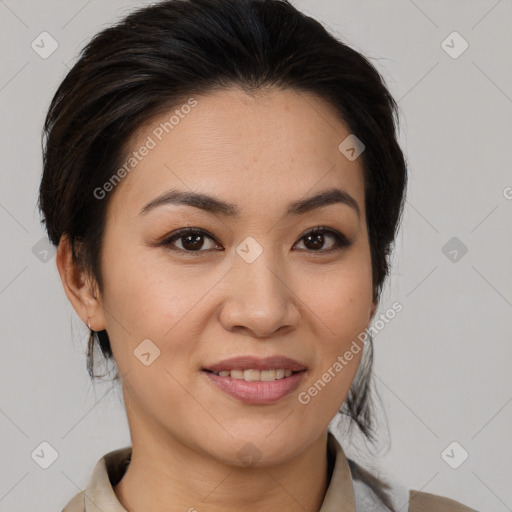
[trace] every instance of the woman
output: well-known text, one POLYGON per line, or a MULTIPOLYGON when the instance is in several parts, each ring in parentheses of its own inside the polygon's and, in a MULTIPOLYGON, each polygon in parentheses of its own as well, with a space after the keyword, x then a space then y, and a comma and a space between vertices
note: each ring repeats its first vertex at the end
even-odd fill
POLYGON ((366 330, 375 313, 388 269, 388 258, 399 225, 407 181, 406 164, 395 135, 396 105, 375 68, 361 55, 331 36, 321 25, 282 0, 177 0, 162 2, 140 9, 94 37, 55 93, 45 124, 44 170, 38 201, 51 242, 58 246, 57 264, 66 295, 90 331, 88 369, 94 379, 94 343, 98 343, 104 357, 116 362, 133 445, 107 453, 98 462, 85 490, 73 496, 63 512, 269 510, 306 511, 473 510, 455 501, 384 482, 347 457, 328 426, 339 411, 347 415, 370 441, 374 436, 368 398, 373 346, 366 330))

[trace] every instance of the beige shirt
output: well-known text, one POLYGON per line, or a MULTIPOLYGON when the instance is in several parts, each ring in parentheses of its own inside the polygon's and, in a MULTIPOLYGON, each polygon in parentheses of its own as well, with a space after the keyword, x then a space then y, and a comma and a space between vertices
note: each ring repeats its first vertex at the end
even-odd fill
MULTIPOLYGON (((476 512, 475 510, 450 499, 428 493, 409 490, 402 486, 379 480, 352 460, 346 457, 341 446, 333 434, 328 432, 328 452, 332 473, 325 497, 319 512, 389 512, 393 510, 403 512, 476 512)), ((121 479, 127 469, 131 456, 131 446, 108 452, 97 463, 85 489, 74 496, 61 512, 127 512, 116 497, 113 488, 121 479)))

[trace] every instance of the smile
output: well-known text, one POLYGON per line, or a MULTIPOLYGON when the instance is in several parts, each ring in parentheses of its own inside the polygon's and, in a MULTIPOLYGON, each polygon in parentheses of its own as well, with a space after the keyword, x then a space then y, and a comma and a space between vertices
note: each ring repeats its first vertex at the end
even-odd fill
POLYGON ((234 379, 249 381, 261 381, 268 382, 285 378, 291 376, 294 371, 287 369, 270 369, 266 370, 248 369, 245 370, 237 369, 227 370, 216 372, 211 372, 222 377, 230 377, 234 379))
POLYGON ((219 390, 228 395, 244 403, 256 405, 273 404, 289 396, 296 390, 306 373, 305 370, 294 372, 290 370, 255 370, 250 369, 246 370, 233 370, 229 371, 225 370, 217 373, 211 371, 203 370, 203 374, 208 378, 208 382, 212 384, 215 390, 219 390))

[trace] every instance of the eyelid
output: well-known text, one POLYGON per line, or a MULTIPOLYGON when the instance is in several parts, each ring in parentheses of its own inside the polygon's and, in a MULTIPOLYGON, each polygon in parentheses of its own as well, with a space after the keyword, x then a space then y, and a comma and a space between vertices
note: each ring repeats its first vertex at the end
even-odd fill
POLYGON ((319 225, 309 228, 301 234, 300 239, 312 233, 320 232, 329 233, 335 235, 337 235, 348 240, 348 239, 344 234, 333 228, 327 226, 319 225))

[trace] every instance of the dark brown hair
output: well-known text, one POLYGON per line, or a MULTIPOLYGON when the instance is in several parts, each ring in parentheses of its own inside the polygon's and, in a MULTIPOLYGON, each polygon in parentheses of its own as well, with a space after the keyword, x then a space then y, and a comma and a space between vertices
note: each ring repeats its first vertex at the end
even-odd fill
MULTIPOLYGON (((368 59, 332 35, 317 21, 301 13, 286 0, 168 0, 140 8, 116 24, 97 33, 86 46, 54 95, 43 128, 43 171, 38 204, 51 242, 57 246, 63 234, 70 238, 74 260, 94 277, 100 291, 102 287, 100 260, 108 199, 98 200, 93 191, 107 182, 122 164, 130 140, 137 130, 151 119, 179 105, 190 96, 236 86, 251 94, 273 86, 311 93, 327 101, 354 135, 364 143, 363 160, 368 234, 370 241, 374 298, 378 300, 389 269, 389 258, 402 214, 407 178, 406 161, 397 141, 398 109, 381 76, 368 59)), ((340 412, 352 418, 368 439, 373 439, 369 391, 373 354, 371 338, 368 349, 340 412)), ((107 331, 90 332, 87 360, 88 373, 94 379, 94 343, 98 343, 105 358, 113 359, 107 331)))

